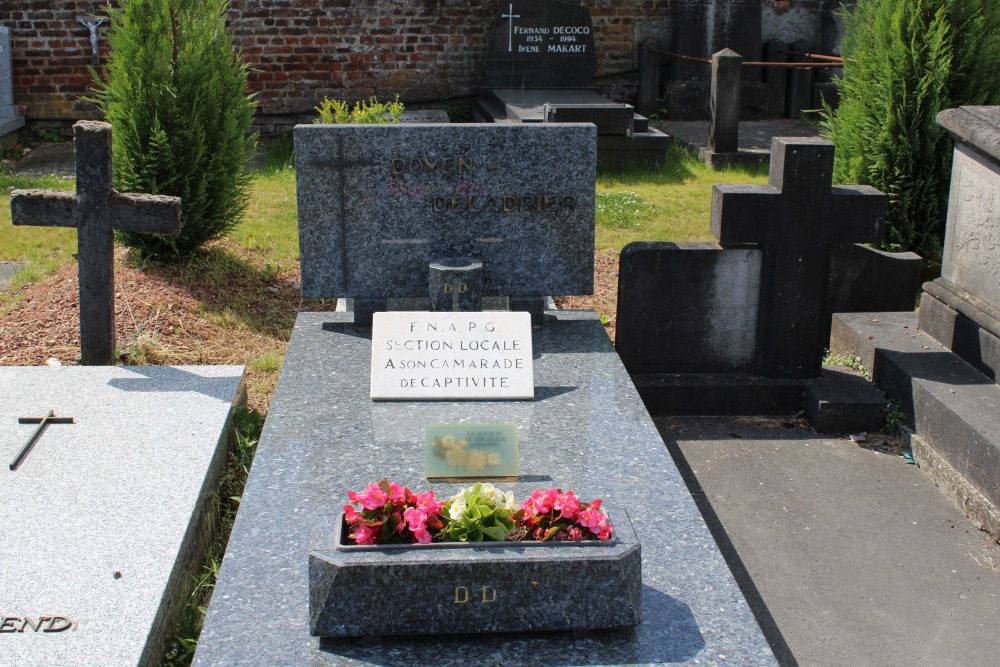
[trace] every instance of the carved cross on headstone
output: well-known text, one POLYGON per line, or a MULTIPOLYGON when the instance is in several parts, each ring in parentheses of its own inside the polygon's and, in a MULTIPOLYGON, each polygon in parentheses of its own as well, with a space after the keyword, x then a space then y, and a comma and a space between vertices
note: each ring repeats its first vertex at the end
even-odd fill
POLYGON ((112 125, 103 122, 79 121, 74 126, 76 174, 76 193, 39 190, 15 190, 10 197, 13 225, 74 227, 78 228, 78 252, 81 360, 82 365, 113 365, 115 360, 114 297, 114 230, 174 235, 180 231, 181 200, 176 197, 142 194, 123 194, 112 189, 112 125))
POLYGON ((763 250, 760 308, 755 356, 757 372, 770 377, 814 377, 818 375, 828 332, 821 331, 827 295, 831 246, 838 244, 877 242, 881 239, 881 225, 887 206, 886 196, 871 186, 832 186, 834 145, 820 138, 774 138, 768 186, 714 185, 710 229, 722 245, 755 244, 763 250))

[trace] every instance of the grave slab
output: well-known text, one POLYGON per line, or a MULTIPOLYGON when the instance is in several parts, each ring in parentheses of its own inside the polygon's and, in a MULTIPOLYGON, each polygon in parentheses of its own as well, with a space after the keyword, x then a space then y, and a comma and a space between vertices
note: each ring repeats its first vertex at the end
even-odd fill
POLYGON ((493 402, 372 404, 367 398, 371 336, 339 313, 301 313, 296 325, 197 650, 194 665, 458 665, 477 664, 532 665, 775 664, 774 656, 594 312, 556 311, 546 328, 534 330, 536 400, 530 403, 493 402), (320 639, 309 635, 308 553, 329 546, 346 493, 385 476, 413 488, 432 488, 439 497, 455 493, 463 484, 428 482, 423 478, 423 425, 434 422, 518 422, 521 475, 517 483, 500 485, 521 497, 542 486, 574 489, 581 497, 602 498, 609 507, 626 507, 642 549, 642 623, 633 630, 460 635, 436 638, 406 637, 320 639))
POLYGON ((0 410, 0 505, 7 508, 0 545, 0 622, 6 626, 0 637, 0 665, 7 667, 137 666, 159 664, 166 632, 176 612, 178 592, 200 555, 203 524, 225 457, 228 426, 234 402, 242 398, 242 366, 200 367, 0 367, 0 392, 5 397, 0 410), (17 423, 19 418, 44 416, 50 410, 60 417, 73 417, 73 424, 53 424, 44 429, 15 471, 8 467, 38 425, 17 423), (41 630, 34 630, 42 617, 60 617, 63 621, 45 623, 41 630), (67 626, 62 632, 45 632, 46 628, 67 626))

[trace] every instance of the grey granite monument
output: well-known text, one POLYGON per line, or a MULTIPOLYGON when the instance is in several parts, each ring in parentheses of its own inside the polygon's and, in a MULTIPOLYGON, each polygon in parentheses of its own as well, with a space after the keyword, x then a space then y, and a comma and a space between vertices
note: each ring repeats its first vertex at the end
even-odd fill
POLYGON ((916 459, 977 524, 1000 540, 1000 361, 1000 107, 963 107, 940 112, 937 122, 955 138, 954 155, 941 276, 925 284, 918 313, 875 312, 835 315, 830 348, 836 353, 859 356, 872 373, 873 381, 899 404, 915 434, 907 435, 916 459))
POLYGON ((194 564, 201 561, 214 490, 225 463, 230 418, 234 403, 242 400, 243 367, 63 367, 0 367, 0 460, 0 504, 12 510, 3 518, 0 577, 0 665, 7 667, 91 667, 99 664, 138 667, 161 663, 165 643, 187 600, 194 564), (73 422, 46 427, 15 471, 8 466, 38 427, 29 420, 52 412, 73 422))
POLYGON ((481 263, 481 297, 536 297, 589 294, 593 289, 595 141, 594 128, 584 125, 511 126, 413 124, 407 125, 340 126, 304 125, 295 128, 299 229, 303 295, 309 297, 347 297, 371 301, 409 297, 428 299, 428 265, 442 258, 464 258, 481 263))
POLYGON ((79 120, 74 126, 74 142, 76 166, 76 193, 39 190, 14 190, 11 196, 12 223, 17 225, 75 227, 78 231, 78 260, 80 295, 80 329, 81 363, 85 365, 111 365, 115 363, 114 289, 114 230, 172 235, 180 232, 180 198, 156 195, 119 193, 112 188, 112 129, 109 123, 79 120))
MULTIPOLYGON (((301 313, 298 317, 196 653, 194 665, 272 664, 349 665, 565 664, 577 658, 601 665, 701 664, 729 660, 748 665, 775 665, 771 649, 594 312, 550 311, 546 327, 532 329, 534 399, 461 402, 369 401, 373 336, 347 313, 301 313), (603 500, 621 541, 612 546, 527 547, 506 541, 478 551, 446 548, 344 553, 337 549, 338 523, 347 492, 386 478, 446 499, 465 485, 424 478, 424 426, 433 423, 512 423, 518 428, 519 473, 515 482, 496 482, 521 500, 539 488, 573 489, 580 498, 603 500), (371 593, 345 597, 361 581, 371 593), (377 635, 379 614, 385 617, 385 636, 377 635), (570 550, 569 555, 546 555, 549 548, 570 550), (351 615, 351 605, 372 607, 351 615), (641 547, 641 578, 635 576, 641 547), (598 628, 583 634, 572 629, 598 628)), ((333 136, 329 128, 298 128, 311 142, 297 159, 367 175, 342 186, 339 176, 318 175, 323 165, 311 165, 313 197, 324 196, 332 213, 307 200, 298 210, 303 231, 303 280, 314 272, 340 289, 347 271, 341 253, 308 256, 308 245, 323 247, 313 216, 325 216, 328 236, 342 233, 329 219, 340 214, 343 188, 366 193, 365 206, 378 207, 396 191, 396 222, 370 236, 431 244, 444 235, 437 227, 421 230, 417 220, 428 216, 439 225, 462 219, 484 199, 509 190, 539 195, 511 200, 508 211, 489 211, 490 228, 503 238, 520 233, 544 240, 546 224, 566 208, 567 181, 534 180, 536 174, 554 170, 575 173, 573 184, 594 193, 593 128, 553 127, 466 128, 438 133, 436 143, 404 143, 382 149, 385 135, 373 134, 365 145, 324 141, 322 155, 311 137, 333 136), (491 155, 476 153, 479 136, 501 140, 491 155), (438 188, 457 188, 464 180, 477 186, 445 197, 438 188), (432 216, 435 197, 444 197, 447 216, 432 216), (547 141, 565 137, 561 153, 547 141), (392 169, 408 177, 386 183, 392 169)), ((538 274, 550 285, 575 279, 578 263, 565 261, 538 274)), ((489 278, 486 257, 483 284, 532 285, 533 271, 489 278)), ((508 255, 516 268, 536 261, 533 254, 553 252, 524 243, 508 255)), ((407 263, 396 261, 381 268, 386 285, 411 271, 407 263)), ((593 248, 574 235, 566 254, 592 256, 593 248)), ((470 217, 458 231, 480 240, 480 217, 470 217)), ((427 286, 426 251, 413 252, 423 288, 427 286)), ((356 287, 376 278, 370 266, 348 285, 356 287)))
POLYGON ((13 95, 13 78, 10 28, 0 26, 0 136, 8 134, 24 126, 25 121, 18 106, 14 104, 13 95))

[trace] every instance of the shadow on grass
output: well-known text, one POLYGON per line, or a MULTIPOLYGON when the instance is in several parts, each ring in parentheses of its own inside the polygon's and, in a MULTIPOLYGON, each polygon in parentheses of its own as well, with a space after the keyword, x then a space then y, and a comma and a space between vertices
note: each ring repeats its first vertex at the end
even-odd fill
POLYGON ((628 162, 611 166, 602 166, 598 168, 598 180, 605 185, 615 184, 631 185, 644 184, 660 184, 665 185, 682 183, 697 177, 694 168, 697 163, 697 157, 692 155, 682 148, 675 146, 667 148, 664 165, 658 166, 634 162, 628 162))

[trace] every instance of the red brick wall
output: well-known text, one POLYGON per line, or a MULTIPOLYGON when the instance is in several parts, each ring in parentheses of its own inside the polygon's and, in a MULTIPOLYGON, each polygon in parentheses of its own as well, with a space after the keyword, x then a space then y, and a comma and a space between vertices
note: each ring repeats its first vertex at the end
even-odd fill
MULTIPOLYGON (((325 95, 353 100, 374 95, 385 97, 398 93, 405 103, 472 95, 485 83, 480 71, 498 0, 232 0, 230 24, 253 69, 249 84, 257 96, 261 116, 308 113, 325 95)), ((87 96, 91 47, 87 28, 75 21, 78 14, 101 14, 106 1, 62 0, 0 0, 0 24, 11 28, 15 103, 21 104, 28 119, 94 117, 94 107, 80 98, 87 96)), ((598 76, 635 68, 636 41, 658 38, 667 28, 668 0, 584 0, 592 11, 599 64, 598 76)), ((102 31, 100 48, 108 48, 102 31)))

